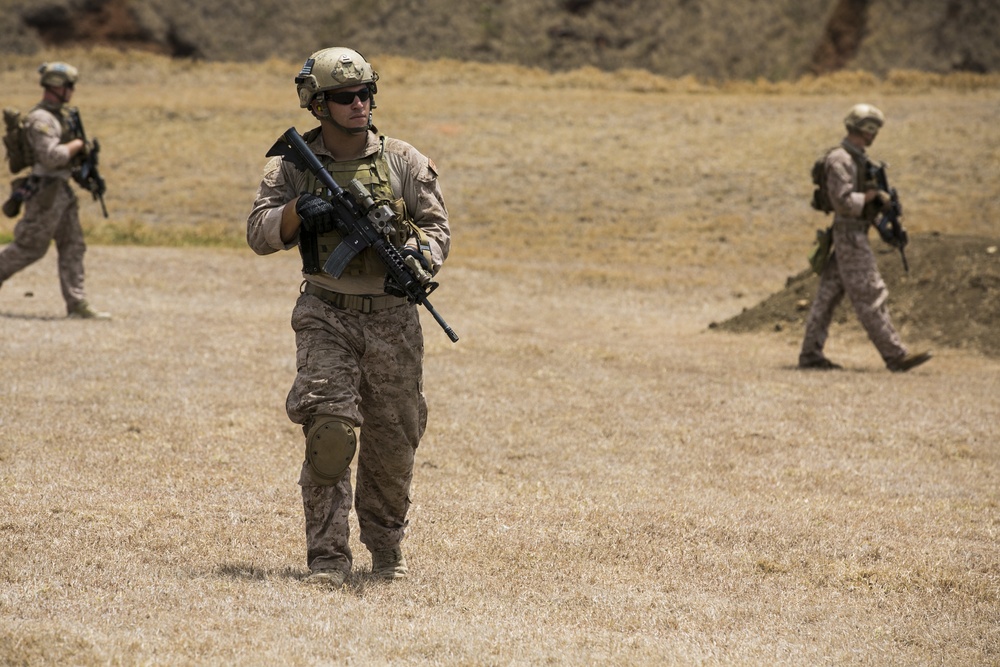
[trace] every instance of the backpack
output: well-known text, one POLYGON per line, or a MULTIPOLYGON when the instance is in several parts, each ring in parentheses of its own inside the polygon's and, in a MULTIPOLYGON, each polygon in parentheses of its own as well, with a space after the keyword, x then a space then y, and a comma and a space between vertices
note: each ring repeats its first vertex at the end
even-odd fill
POLYGON ((26 120, 17 109, 9 108, 4 108, 3 113, 6 129, 3 139, 8 165, 11 173, 17 173, 24 169, 32 166, 35 161, 34 151, 28 139, 25 124, 26 120))
POLYGON ((816 160, 811 170, 812 181, 815 187, 811 202, 811 207, 826 214, 834 210, 827 191, 826 164, 826 160, 829 154, 829 151, 816 160))

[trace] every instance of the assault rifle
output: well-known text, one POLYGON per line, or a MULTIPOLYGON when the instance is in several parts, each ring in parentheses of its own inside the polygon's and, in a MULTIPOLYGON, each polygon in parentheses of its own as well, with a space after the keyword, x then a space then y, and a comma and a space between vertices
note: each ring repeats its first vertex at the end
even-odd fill
POLYGON ((876 184, 877 190, 889 193, 890 201, 882 206, 874 224, 882 240, 900 251, 904 271, 908 273, 908 263, 905 254, 905 248, 908 243, 908 235, 902 224, 902 207, 896 189, 888 185, 886 170, 887 165, 881 161, 877 163, 869 161, 867 165, 868 179, 876 184))
POLYGON ((98 170, 100 146, 96 138, 88 144, 79 111, 74 108, 69 111, 69 116, 71 127, 77 137, 83 140, 87 148, 82 163, 72 172, 73 179, 84 189, 90 192, 95 200, 99 201, 104 218, 108 218, 108 214, 103 197, 106 190, 106 185, 98 170))
POLYGON ((287 158, 298 167, 309 169, 331 193, 335 224, 343 239, 324 264, 323 271, 338 279, 352 258, 366 248, 372 248, 386 268, 387 291, 402 293, 411 303, 419 303, 427 309, 453 342, 457 342, 459 337, 436 311, 427 298, 439 285, 434 280, 422 284, 406 264, 400 253, 388 240, 383 232, 394 217, 392 209, 386 204, 376 205, 370 193, 360 181, 353 179, 349 185, 350 193, 339 186, 317 157, 308 147, 301 135, 292 127, 287 130, 265 155, 287 158))

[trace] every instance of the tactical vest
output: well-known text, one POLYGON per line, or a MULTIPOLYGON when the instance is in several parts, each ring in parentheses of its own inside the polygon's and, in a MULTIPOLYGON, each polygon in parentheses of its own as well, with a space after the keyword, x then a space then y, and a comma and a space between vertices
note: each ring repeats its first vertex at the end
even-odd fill
POLYGON ((43 101, 34 107, 32 111, 39 108, 44 109, 56 117, 59 122, 61 129, 60 143, 64 144, 79 137, 79 133, 72 120, 72 114, 76 111, 76 107, 71 107, 64 105, 54 105, 43 101))
MULTIPOLYGON (((870 167, 870 162, 868 155, 845 141, 841 145, 851 155, 856 167, 856 174, 854 182, 854 192, 864 192, 871 189, 878 189, 878 185, 874 180, 870 167)), ((873 202, 866 202, 859 218, 867 223, 873 222, 877 216, 877 211, 873 202)), ((861 226, 867 231, 867 224, 861 226)))
POLYGON ((856 167, 856 174, 854 182, 854 192, 862 192, 869 188, 870 184, 867 180, 868 166, 869 160, 866 153, 853 146, 846 141, 843 141, 840 146, 846 150, 854 162, 856 167))
MULTIPOLYGON (((407 213, 404 199, 393 197, 388 161, 384 153, 385 137, 381 137, 380 151, 361 159, 349 161, 335 161, 325 156, 318 157, 338 185, 346 190, 351 180, 356 179, 369 190, 377 205, 388 204, 396 215, 387 239, 397 248, 402 246, 408 238, 413 226, 407 213)), ((311 274, 317 271, 343 239, 336 230, 315 236, 315 243, 307 242, 302 243, 304 271, 311 274), (307 252, 315 256, 306 257, 307 252), (310 260, 317 262, 310 266, 310 260)), ((385 266, 371 248, 367 248, 353 258, 344 271, 344 275, 385 275, 385 266)), ((306 191, 329 201, 334 197, 312 172, 306 171, 306 191)))

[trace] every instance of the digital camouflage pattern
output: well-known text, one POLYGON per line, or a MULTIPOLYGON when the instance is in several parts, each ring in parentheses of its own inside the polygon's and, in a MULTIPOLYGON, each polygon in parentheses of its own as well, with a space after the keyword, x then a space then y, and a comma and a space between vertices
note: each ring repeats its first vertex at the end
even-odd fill
POLYGON ((809 314, 799 360, 800 366, 808 366, 825 358, 823 352, 834 310, 846 294, 850 300, 861 324, 883 359, 887 364, 906 355, 907 351, 890 320, 887 307, 888 291, 879 271, 868 237, 869 220, 865 218, 865 197, 859 175, 863 174, 864 154, 845 141, 842 146, 829 152, 826 159, 827 191, 835 212, 833 227, 833 253, 821 275, 820 284, 809 314))
POLYGON ((835 224, 833 232, 835 250, 821 276, 820 284, 808 317, 805 336, 800 354, 800 363, 821 359, 834 311, 846 294, 849 299, 861 324, 886 363, 905 355, 906 351, 889 317, 887 306, 888 290, 878 270, 875 257, 869 242, 867 232, 845 230, 835 224))
MULTIPOLYGON (((372 553, 398 549, 406 528, 415 453, 428 419, 422 384, 423 340, 417 307, 409 302, 364 314, 359 310, 335 307, 312 290, 300 294, 291 318, 296 337, 297 374, 285 403, 289 419, 303 426, 304 437, 315 417, 323 415, 342 419, 358 427, 360 434, 356 459, 356 489, 352 489, 350 467, 334 486, 314 478, 304 461, 299 476, 304 508, 308 566, 312 572, 336 571, 348 573, 353 565, 348 521, 353 500, 361 541, 372 553)), ((428 238, 434 271, 438 269, 448 256, 450 241, 449 221, 433 162, 403 140, 380 137, 373 129, 368 135, 364 156, 371 159, 384 150, 393 200, 402 199, 410 219, 428 238)), ((309 175, 277 156, 268 162, 246 224, 248 245, 260 255, 298 247, 298 237, 287 244, 279 237, 283 206, 309 189, 309 175)), ((379 273, 343 274, 338 280, 322 272, 302 274, 311 287, 347 295, 384 295, 384 277, 379 273)), ((318 132, 306 144, 325 166, 336 169, 336 162, 318 132)))
POLYGON ((78 199, 67 181, 71 177, 70 154, 64 143, 73 138, 68 126, 62 121, 61 109, 44 104, 35 107, 27 116, 25 130, 32 147, 35 160, 31 174, 38 188, 25 202, 24 215, 15 226, 13 242, 0 253, 0 283, 45 255, 50 244, 54 239, 58 255, 58 271, 61 290, 69 313, 85 301, 84 280, 84 258, 86 247, 78 213, 78 199))
MULTIPOLYGON (((298 373, 286 401, 287 416, 306 431, 315 415, 322 414, 341 418, 360 427, 360 440, 358 449, 356 509, 361 541, 371 552, 395 547, 403 540, 415 452, 428 420, 422 384, 423 338, 417 309, 411 303, 367 314, 334 308, 315 296, 302 293, 292 314, 292 326, 296 335, 296 357, 298 373)), ((348 518, 352 503, 351 471, 349 467, 339 482, 331 487, 314 478, 307 464, 303 463, 299 478, 306 517, 307 560, 311 570, 351 570, 352 556, 348 543, 349 532, 348 518)))

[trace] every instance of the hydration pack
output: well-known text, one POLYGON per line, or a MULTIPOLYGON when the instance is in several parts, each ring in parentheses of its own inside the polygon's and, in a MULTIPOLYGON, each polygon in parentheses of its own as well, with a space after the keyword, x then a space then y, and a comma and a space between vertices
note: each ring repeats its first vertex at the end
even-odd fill
POLYGON ((25 127, 26 118, 17 110, 12 108, 4 108, 3 112, 5 127, 3 141, 6 152, 6 157, 10 171, 15 174, 33 165, 35 161, 34 151, 28 139, 25 127))
POLYGON ((811 170, 811 175, 812 181, 815 187, 811 202, 811 207, 824 213, 829 213, 834 210, 827 191, 826 162, 829 151, 816 160, 811 170))

